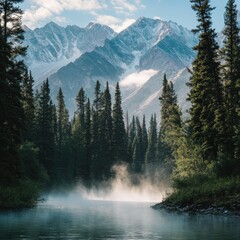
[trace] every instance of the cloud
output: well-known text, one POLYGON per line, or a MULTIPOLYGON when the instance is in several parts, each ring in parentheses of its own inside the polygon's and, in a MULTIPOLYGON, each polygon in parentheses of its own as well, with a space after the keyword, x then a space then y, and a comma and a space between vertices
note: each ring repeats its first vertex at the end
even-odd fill
POLYGON ((117 12, 122 13, 128 14, 131 13, 136 12, 139 8, 143 8, 146 7, 142 4, 142 0, 131 0, 133 1, 125 0, 111 0, 111 3, 113 7, 117 12))
POLYGON ((123 20, 115 17, 114 16, 106 15, 99 15, 95 13, 94 15, 96 16, 96 22, 106 25, 110 27, 116 32, 120 32, 128 27, 136 21, 135 19, 127 19, 123 20))
POLYGON ((158 71, 151 69, 147 70, 144 70, 139 72, 133 73, 127 76, 122 80, 121 79, 120 86, 123 87, 133 87, 131 86, 139 87, 143 85, 145 83, 152 77, 157 74, 158 71))
POLYGON ((59 15, 64 11, 67 10, 77 10, 88 11, 92 11, 104 8, 104 5, 101 4, 99 0, 71 0, 71 3, 69 3, 69 0, 31 0, 31 8, 26 10, 23 17, 23 23, 30 27, 34 28, 35 27, 43 20, 59 15))

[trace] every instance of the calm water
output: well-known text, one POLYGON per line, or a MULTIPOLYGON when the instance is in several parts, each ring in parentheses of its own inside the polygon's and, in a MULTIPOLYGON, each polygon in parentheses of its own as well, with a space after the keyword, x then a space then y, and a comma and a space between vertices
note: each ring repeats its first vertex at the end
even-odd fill
POLYGON ((64 203, 60 201, 56 201, 53 203, 40 206, 34 209, 17 212, 0 213, 0 240, 19 239, 115 239, 136 239, 138 240, 145 239, 149 240, 154 239, 167 239, 182 240, 195 239, 204 240, 219 239, 240 240, 240 218, 236 217, 198 216, 193 216, 174 214, 170 214, 164 211, 160 211, 154 210, 149 207, 150 203, 103 202, 105 201, 82 201, 64 203))

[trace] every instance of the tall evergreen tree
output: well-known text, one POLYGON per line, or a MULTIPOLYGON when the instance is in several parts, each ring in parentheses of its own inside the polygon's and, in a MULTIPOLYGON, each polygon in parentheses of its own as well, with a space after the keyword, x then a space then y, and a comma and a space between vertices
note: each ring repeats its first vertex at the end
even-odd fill
POLYGON ((148 147, 148 135, 146 125, 145 115, 143 115, 142 130, 142 153, 145 159, 146 152, 148 147))
POLYGON ((21 133, 24 127, 24 118, 22 104, 22 97, 20 87, 24 66, 23 62, 19 60, 19 56, 24 56, 26 49, 22 46, 23 36, 23 31, 21 25, 22 10, 19 8, 18 4, 22 2, 21 0, 6 0, 0 2, 0 70, 0 125, 0 153, 1 157, 0 164, 0 183, 5 180, 9 182, 13 181, 20 176, 19 169, 19 157, 16 150, 21 142, 21 133))
POLYGON ((64 118, 65 108, 64 97, 62 91, 62 89, 60 88, 57 96, 57 100, 58 104, 57 105, 57 142, 58 150, 61 152, 62 149, 64 133, 63 134, 64 128, 63 124, 64 118))
POLYGON ((35 139, 36 144, 39 149, 39 157, 40 161, 44 167, 46 169, 51 181, 53 181, 55 176, 54 175, 55 153, 54 129, 53 126, 53 105, 50 96, 50 91, 49 87, 48 78, 43 84, 40 91, 39 102, 39 106, 37 110, 36 117, 36 135, 35 139))
POLYGON ((240 156, 240 139, 238 130, 240 125, 240 116, 238 116, 237 110, 240 105, 240 86, 238 86, 237 82, 240 81, 240 41, 238 23, 238 18, 237 20, 238 13, 236 4, 234 0, 229 0, 226 6, 225 19, 225 27, 223 33, 225 37, 224 40, 224 46, 221 50, 224 62, 223 65, 224 95, 226 114, 226 132, 225 137, 227 146, 226 150, 227 150, 229 160, 240 156))
POLYGON ((72 179, 73 171, 72 161, 68 158, 72 157, 70 154, 70 147, 71 129, 69 121, 69 116, 68 111, 65 106, 64 97, 61 89, 60 87, 57 98, 58 103, 57 106, 57 121, 56 125, 57 129, 56 128, 57 135, 56 133, 57 140, 56 138, 57 149, 57 153, 55 170, 57 174, 57 180, 58 184, 70 183, 72 179))
POLYGON ((75 170, 75 181, 79 181, 81 179, 86 180, 87 178, 88 173, 86 163, 86 158, 85 137, 85 112, 86 98, 85 91, 81 88, 76 98, 77 108, 77 110, 75 114, 75 119, 72 130, 73 134, 73 150, 74 154, 75 170))
POLYGON ((114 157, 115 161, 127 161, 127 144, 126 133, 124 123, 123 112, 121 104, 121 94, 119 84, 117 83, 115 91, 115 102, 113 108, 113 141, 114 153, 114 157))
POLYGON ((102 171, 100 174, 100 177, 107 178, 110 176, 110 169, 113 163, 113 135, 112 137, 113 131, 113 126, 111 99, 108 82, 107 81, 107 85, 101 99, 101 105, 99 119, 99 127, 98 131, 99 137, 99 159, 102 171))
POLYGON ((92 113, 91 135, 91 149, 92 153, 90 169, 91 174, 91 178, 94 179, 98 178, 98 172, 100 163, 99 162, 99 136, 98 132, 99 126, 99 118, 100 114, 101 98, 102 95, 101 90, 101 86, 99 82, 100 81, 97 81, 95 87, 95 97, 93 102, 92 113))
POLYGON ((22 88, 23 102, 23 106, 25 122, 25 129, 23 134, 24 138, 24 140, 33 142, 34 121, 34 117, 35 109, 34 102, 33 85, 34 81, 31 72, 29 74, 27 69, 26 67, 23 79, 22 88))
POLYGON ((212 160, 217 160, 219 149, 222 147, 224 135, 223 103, 222 88, 219 71, 220 64, 217 59, 219 47, 215 39, 216 35, 215 31, 212 27, 211 13, 214 8, 210 7, 210 0, 191 0, 193 10, 196 12, 199 24, 193 32, 199 35, 199 44, 193 48, 197 51, 197 55, 193 63, 193 70, 189 85, 191 89, 190 88, 189 100, 191 101, 190 116, 191 116, 190 125, 194 141, 199 145, 204 146, 205 150, 203 153, 205 159, 212 160))
POLYGON ((171 173, 175 165, 175 161, 174 154, 178 147, 178 139, 181 135, 181 112, 178 105, 177 100, 177 96, 176 96, 172 82, 168 83, 166 75, 164 75, 163 83, 163 87, 162 94, 160 98, 161 106, 161 120, 159 140, 159 157, 161 157, 161 161, 167 166, 171 173))
POLYGON ((144 160, 143 150, 142 145, 143 145, 142 140, 142 127, 141 125, 138 117, 136 117, 136 135, 133 144, 133 170, 137 172, 141 172, 143 170, 144 160))
POLYGON ((86 104, 85 111, 85 141, 86 157, 87 175, 88 180, 90 180, 91 174, 91 155, 92 153, 91 148, 92 150, 91 141, 91 107, 90 100, 88 99, 86 104))
POLYGON ((135 115, 134 117, 133 115, 132 120, 129 127, 128 140, 128 159, 129 163, 132 163, 133 161, 133 155, 134 147, 133 145, 136 134, 136 128, 135 115))
POLYGON ((148 137, 149 135, 148 144, 148 145, 145 157, 145 163, 148 165, 156 165, 157 163, 157 146, 158 142, 157 135, 157 127, 156 114, 154 114, 154 117, 152 114, 150 122, 150 127, 148 137))

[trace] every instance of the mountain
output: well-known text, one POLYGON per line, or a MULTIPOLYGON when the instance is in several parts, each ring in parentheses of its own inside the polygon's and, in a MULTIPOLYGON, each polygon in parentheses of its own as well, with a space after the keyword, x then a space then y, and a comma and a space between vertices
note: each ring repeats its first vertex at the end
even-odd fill
POLYGON ((88 27, 82 28, 75 26, 68 26, 64 28, 53 22, 50 22, 42 28, 37 28, 33 30, 30 29, 26 26, 24 26, 25 34, 25 40, 24 44, 28 47, 28 53, 24 60, 32 72, 35 80, 35 85, 39 84, 48 77, 64 66, 78 58, 84 53, 92 51, 97 46, 103 46, 106 39, 111 39, 117 34, 112 29, 106 26, 94 23, 89 23, 88 27))
MULTIPOLYGON (((70 63, 60 69, 49 78, 53 99, 56 99, 56 95, 59 87, 61 86, 65 96, 66 104, 72 114, 75 108, 75 98, 81 86, 85 88, 88 95, 92 98, 95 81, 99 80, 104 88, 106 81, 109 81, 111 87, 113 90, 115 85, 119 80, 122 90, 124 111, 128 110, 130 115, 135 114, 141 115, 143 112, 148 114, 159 111, 159 103, 158 99, 160 94, 162 78, 165 72, 169 80, 174 82, 179 99, 186 99, 187 88, 184 83, 189 79, 189 74, 186 68, 190 66, 195 56, 195 52, 191 49, 198 41, 197 37, 190 31, 183 27, 173 22, 167 22, 157 19, 141 18, 133 24, 113 38, 106 40, 103 46, 97 47, 92 51, 83 54, 73 62, 70 63)), ((184 100, 184 103, 183 108, 187 107, 184 100)))

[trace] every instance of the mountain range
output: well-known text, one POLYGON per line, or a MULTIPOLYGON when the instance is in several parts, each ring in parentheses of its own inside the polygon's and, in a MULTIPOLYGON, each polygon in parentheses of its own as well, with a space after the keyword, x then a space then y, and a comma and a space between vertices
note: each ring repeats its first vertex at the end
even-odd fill
POLYGON ((163 74, 167 74, 167 78, 173 82, 181 106, 184 111, 187 107, 186 99, 188 90, 185 83, 189 80, 190 75, 187 69, 191 64, 195 56, 195 53, 192 48, 197 44, 198 38, 189 30, 171 21, 166 22, 161 20, 142 17, 126 29, 118 34, 108 27, 100 24, 91 23, 85 28, 80 28, 76 26, 72 26, 62 27, 52 22, 43 27, 32 30, 25 28, 25 42, 28 46, 28 54, 25 60, 32 72, 36 82, 36 87, 40 86, 42 81, 48 76, 53 100, 55 100, 59 87, 62 88, 65 98, 66 104, 72 116, 75 109, 75 98, 80 88, 83 87, 90 98, 93 97, 95 81, 99 80, 104 90, 106 82, 108 80, 112 93, 117 82, 120 82, 122 94, 122 99, 124 111, 128 111, 130 118, 133 114, 141 116, 144 113, 148 119, 152 113, 157 113, 160 111, 159 100, 162 84, 163 74))

